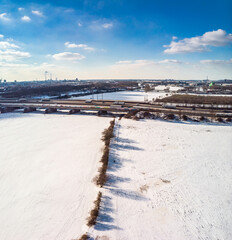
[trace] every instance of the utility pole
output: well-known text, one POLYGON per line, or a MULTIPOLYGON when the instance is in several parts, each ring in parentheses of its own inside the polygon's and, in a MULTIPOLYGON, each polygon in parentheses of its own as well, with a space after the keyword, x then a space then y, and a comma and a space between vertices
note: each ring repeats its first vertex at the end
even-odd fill
POLYGON ((94 99, 94 93, 92 89, 92 99, 94 99))
POLYGON ((45 82, 47 79, 47 75, 48 71, 45 71, 45 82))

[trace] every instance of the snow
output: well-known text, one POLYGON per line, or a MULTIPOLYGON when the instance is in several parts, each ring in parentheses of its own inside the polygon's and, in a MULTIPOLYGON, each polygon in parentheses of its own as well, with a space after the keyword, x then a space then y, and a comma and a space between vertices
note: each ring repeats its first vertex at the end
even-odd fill
POLYGON ((38 95, 40 96, 35 96, 31 98, 34 99, 38 99, 36 100, 40 99, 38 100, 43 99, 45 100, 46 99, 53 99, 58 97, 56 96, 52 95, 54 96, 44 95, 38 95))
POLYGON ((142 91, 121 91, 117 92, 107 93, 102 94, 86 95, 88 96, 74 97, 70 99, 97 99, 101 100, 102 99, 109 100, 132 101, 139 101, 152 100, 153 98, 162 97, 166 96, 167 93, 161 92, 148 92, 146 93, 142 91))
POLYGON ((231 125, 168 122, 156 120, 135 121, 123 119, 117 122, 115 129, 115 138, 111 144, 110 160, 108 172, 109 180, 103 191, 103 200, 97 225, 89 230, 89 234, 98 239, 125 240, 130 239, 137 240, 144 239, 165 240, 169 239, 176 240, 193 240, 200 239, 205 240, 232 239, 232 213, 231 208, 232 184, 232 164, 231 160, 232 150, 232 130, 231 125))
POLYGON ((183 89, 183 87, 175 86, 163 85, 159 85, 155 87, 155 90, 162 91, 163 91, 168 88, 169 88, 170 91, 177 91, 183 89))
POLYGON ((0 115, 0 227, 0 239, 5 240, 23 240, 27 239, 34 240, 69 240, 79 238, 85 231, 86 219, 97 195, 98 190, 92 180, 96 176, 99 165, 99 161, 102 155, 103 142, 101 140, 103 130, 109 126, 110 118, 101 118, 93 116, 58 114, 46 115, 39 113, 24 114, 20 113, 9 113, 0 115))
MULTIPOLYGON (((145 120, 135 121, 128 119, 117 120, 114 131, 115 137, 111 143, 109 165, 107 172, 108 181, 104 187, 100 189, 96 187, 92 180, 97 174, 100 159, 102 155, 103 143, 101 139, 103 130, 109 126, 110 118, 102 118, 90 115, 69 115, 65 112, 48 115, 37 113, 24 114, 20 113, 0 114, 0 239, 9 240, 70 240, 77 239, 87 231, 94 239, 103 240, 138 240, 142 239, 157 240, 223 240, 232 239, 232 214, 231 210, 232 198, 232 164, 231 160, 232 150, 232 125, 215 123, 172 122, 157 120, 145 120), (87 229, 86 220, 99 190, 103 193, 100 212, 96 226, 87 229)), ((144 101, 145 92, 129 91, 128 92, 104 93, 103 99, 144 101)), ((147 92, 149 100, 165 93, 147 92)))

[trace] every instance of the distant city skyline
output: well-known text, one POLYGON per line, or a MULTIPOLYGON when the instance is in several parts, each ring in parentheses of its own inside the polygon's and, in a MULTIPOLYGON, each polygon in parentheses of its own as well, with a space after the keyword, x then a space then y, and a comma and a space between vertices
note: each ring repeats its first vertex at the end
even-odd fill
POLYGON ((232 79, 232 2, 228 0, 215 1, 203 0, 188 1, 178 0, 174 1, 170 0, 165 1, 157 0, 151 1, 125 0, 61 1, 33 1, 23 0, 19 2, 14 0, 2 0, 0 4, 0 78, 10 81, 41 80, 45 79, 46 71, 48 79, 52 73, 53 79, 172 79, 184 80, 193 79, 199 80, 208 78, 212 80, 223 79, 232 79))

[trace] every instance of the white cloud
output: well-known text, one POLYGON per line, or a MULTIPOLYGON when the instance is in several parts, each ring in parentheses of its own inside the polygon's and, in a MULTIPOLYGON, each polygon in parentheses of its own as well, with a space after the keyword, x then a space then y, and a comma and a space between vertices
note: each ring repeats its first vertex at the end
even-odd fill
POLYGON ((31 18, 27 16, 24 16, 20 19, 25 22, 30 22, 31 20, 31 18))
POLYGON ((0 20, 7 21, 9 21, 11 19, 7 17, 7 13, 1 13, 0 16, 0 20))
POLYGON ((205 64, 232 64, 232 59, 228 60, 201 60, 200 63, 205 64))
POLYGON ((156 64, 156 62, 152 60, 147 60, 141 59, 143 60, 136 60, 135 59, 134 64, 142 66, 147 65, 151 65, 156 64))
POLYGON ((4 35, 0 34, 0 38, 4 38, 4 35))
POLYGON ((23 68, 31 66, 27 64, 16 63, 12 63, 0 62, 0 67, 5 68, 23 68))
POLYGON ((19 48, 19 46, 12 43, 10 43, 6 41, 0 41, 0 49, 16 48, 19 48))
POLYGON ((88 51, 93 51, 96 49, 85 44, 78 44, 67 42, 66 41, 64 45, 68 48, 81 48, 88 51))
POLYGON ((0 67, 5 68, 5 67, 8 68, 29 68, 35 70, 37 69, 52 68, 56 67, 56 65, 45 62, 41 63, 42 64, 35 63, 31 64, 21 63, 14 63, 4 62, 0 62, 0 67))
POLYGON ((52 55, 52 57, 56 60, 71 60, 69 61, 77 60, 81 60, 85 58, 86 57, 78 53, 66 52, 62 52, 64 53, 60 53, 52 55))
POLYGON ((159 63, 178 63, 176 64, 183 63, 181 61, 174 59, 167 59, 159 61, 159 63))
POLYGON ((6 39, 6 41, 0 41, 0 60, 3 60, 9 62, 16 61, 23 58, 27 58, 31 56, 30 53, 18 50, 20 49, 20 47, 12 42, 15 40, 11 39, 6 39))
POLYGON ((124 61, 119 61, 115 63, 117 64, 129 64, 133 62, 129 60, 122 60, 124 61))
POLYGON ((102 27, 106 29, 112 28, 113 27, 113 23, 105 23, 101 25, 103 26, 102 27))
POLYGON ((50 67, 54 68, 52 67, 56 67, 56 65, 45 62, 44 62, 39 66, 42 67, 46 67, 46 68, 50 67))
POLYGON ((80 27, 82 27, 82 23, 80 23, 76 24, 80 27))
POLYGON ((179 37, 174 36, 173 35, 172 40, 175 40, 179 37))
POLYGON ((201 36, 194 37, 190 38, 186 38, 182 40, 177 41, 173 41, 168 45, 164 45, 165 48, 168 48, 163 52, 170 54, 181 53, 200 52, 209 51, 209 46, 219 47, 220 46, 224 46, 229 44, 232 43, 232 34, 227 34, 226 31, 222 30, 223 29, 219 29, 216 31, 207 32, 201 36))
POLYGON ((95 48, 87 46, 82 48, 85 50, 90 51, 95 51, 95 48))
POLYGON ((11 61, 16 61, 22 58, 29 58, 31 56, 30 53, 26 52, 11 50, 10 51, 9 49, 4 51, 0 50, 0 60, 11 61))
POLYGON ((25 9, 21 7, 20 8, 19 6, 18 11, 23 11, 25 9))
POLYGON ((65 42, 64 45, 68 48, 76 48, 79 46, 77 44, 68 42, 65 42))
POLYGON ((132 60, 134 61, 129 60, 117 61, 116 64, 117 65, 130 67, 133 66, 138 67, 143 66, 147 66, 157 64, 156 62, 152 60, 141 59, 139 60, 132 60))
POLYGON ((164 64, 168 63, 166 64, 172 63, 177 64, 182 63, 181 61, 174 59, 167 59, 159 61, 149 60, 144 59, 142 60, 135 60, 133 61, 129 60, 117 61, 116 64, 125 65, 131 65, 142 66, 151 65, 164 64))
POLYGON ((32 10, 32 13, 35 15, 42 17, 43 15, 43 13, 37 10, 32 10))
POLYGON ((102 18, 104 19, 99 19, 92 21, 90 25, 89 26, 92 30, 97 31, 108 30, 114 27, 114 26, 117 22, 116 20, 112 21, 111 21, 108 19, 102 18))

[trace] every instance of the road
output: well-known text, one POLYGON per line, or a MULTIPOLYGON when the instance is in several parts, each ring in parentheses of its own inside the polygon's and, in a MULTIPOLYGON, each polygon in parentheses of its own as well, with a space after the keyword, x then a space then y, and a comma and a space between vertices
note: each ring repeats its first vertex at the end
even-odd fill
POLYGON ((201 116, 209 117, 216 116, 225 117, 232 116, 232 110, 231 106, 223 105, 213 105, 189 104, 174 104, 150 102, 126 101, 100 100, 44 100, 26 99, 12 100, 4 99, 0 100, 0 109, 10 110, 19 108, 32 110, 33 111, 37 109, 46 109, 65 110, 88 111, 104 112, 119 113, 127 113, 131 111, 147 111, 155 113, 174 114, 180 115, 201 116))

